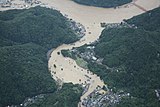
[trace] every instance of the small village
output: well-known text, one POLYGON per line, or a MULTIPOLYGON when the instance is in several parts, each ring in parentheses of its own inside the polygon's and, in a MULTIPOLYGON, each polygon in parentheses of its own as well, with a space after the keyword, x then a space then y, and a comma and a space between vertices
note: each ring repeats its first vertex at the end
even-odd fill
MULTIPOLYGON (((125 97, 130 97, 130 93, 127 93, 122 90, 119 91, 115 93, 113 90, 114 89, 110 89, 106 86, 108 85, 106 85, 103 87, 96 86, 98 87, 86 98, 81 101, 82 105, 86 107, 99 107, 112 106, 120 102, 121 99, 125 97)), ((83 47, 85 51, 84 52, 80 52, 79 49, 75 48, 71 50, 69 50, 70 52, 71 53, 78 56, 79 57, 85 60, 91 61, 102 65, 102 63, 103 59, 101 58, 96 57, 94 50, 95 47, 92 43, 92 45, 84 47, 83 47)), ((84 90, 82 95, 84 95, 87 91, 90 84, 88 83, 87 83, 83 85, 83 88, 84 90)), ((110 69, 108 66, 107 69, 110 69)))
POLYGON ((132 25, 127 23, 124 19, 121 23, 104 23, 106 22, 100 23, 101 25, 101 27, 105 27, 106 29, 115 28, 130 28, 137 29, 137 25, 136 27, 133 23, 132 25))
MULTIPOLYGON (((37 102, 45 99, 45 97, 47 94, 40 94, 35 96, 26 98, 25 100, 20 104, 19 105, 9 105, 7 107, 27 107, 27 106, 37 102)), ((48 93, 49 94, 49 93, 48 93)))
POLYGON ((97 88, 97 89, 92 92, 87 98, 82 101, 82 105, 86 107, 101 107, 112 106, 120 102, 121 99, 125 97, 129 97, 130 95, 129 93, 125 93, 122 91, 118 93, 115 93, 111 90, 113 89, 108 89, 106 85, 105 87, 103 87, 103 89, 102 88, 98 87, 97 88), (103 90, 104 88, 106 88, 106 92, 103 90))
POLYGON ((86 30, 84 26, 80 23, 75 22, 73 19, 67 18, 69 16, 65 15, 64 15, 68 20, 70 28, 72 29, 79 38, 83 38, 81 37, 85 36, 86 30))
POLYGON ((0 8, 5 8, 3 9, 7 8, 11 8, 15 9, 13 8, 17 9, 21 9, 28 8, 32 6, 36 6, 41 4, 41 1, 37 0, 0 0, 0 8))
POLYGON ((160 89, 156 89, 158 90, 155 90, 155 93, 158 100, 160 101, 160 89))

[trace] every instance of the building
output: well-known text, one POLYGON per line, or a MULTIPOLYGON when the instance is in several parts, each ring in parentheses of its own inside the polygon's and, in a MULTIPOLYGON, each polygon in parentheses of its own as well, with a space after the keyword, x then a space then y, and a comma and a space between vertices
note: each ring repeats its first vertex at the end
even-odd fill
POLYGON ((7 2, 7 0, 0 0, 0 4, 6 4, 7 2))

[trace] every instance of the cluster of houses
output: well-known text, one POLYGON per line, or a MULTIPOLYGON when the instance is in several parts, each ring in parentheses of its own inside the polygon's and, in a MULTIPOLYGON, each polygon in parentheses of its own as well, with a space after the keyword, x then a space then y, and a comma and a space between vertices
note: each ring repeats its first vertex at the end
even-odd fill
POLYGON ((76 35, 80 37, 80 38, 84 36, 86 32, 86 31, 85 27, 81 24, 76 22, 71 19, 68 18, 69 22, 69 25, 74 32, 75 30, 76 35))
POLYGON ((73 49, 71 50, 73 54, 75 54, 79 56, 79 57, 85 59, 83 60, 88 60, 93 62, 97 62, 97 63, 101 64, 103 60, 102 58, 97 58, 94 51, 95 46, 94 45, 92 46, 87 46, 84 52, 77 51, 79 50, 77 49, 73 49))
POLYGON ((156 90, 155 89, 156 96, 159 101, 160 101, 160 89, 156 90))
POLYGON ((41 94, 37 95, 33 97, 29 97, 24 100, 21 104, 17 105, 9 105, 5 107, 27 107, 27 106, 32 104, 43 99, 44 99, 47 94, 41 94))
POLYGON ((4 4, 8 2, 8 0, 0 0, 0 4, 4 4))
MULTIPOLYGON (((123 91, 116 92, 118 93, 113 92, 113 89, 108 89, 107 86, 101 87, 96 86, 98 87, 86 98, 81 101, 81 104, 86 107, 101 107, 112 106, 118 104, 122 98, 127 97, 131 96, 130 95, 130 93, 127 93, 123 91), (104 91, 104 87, 105 89, 107 91, 104 91)), ((87 60, 98 63, 98 64, 102 64, 103 59, 101 58, 96 57, 95 52, 94 53, 95 46, 93 45, 89 45, 91 46, 82 47, 85 49, 81 49, 85 51, 82 52, 78 50, 80 49, 75 48, 71 50, 72 54, 76 54, 77 55, 85 60, 87 60)), ((83 93, 84 95, 86 91, 87 91, 90 84, 89 84, 86 85, 85 83, 86 87, 84 87, 84 91, 83 93)))
POLYGON ((101 25, 101 27, 105 27, 106 29, 113 28, 131 28, 138 29, 136 28, 138 27, 133 24, 129 24, 124 20, 120 23, 104 23, 106 22, 100 23, 101 25))
POLYGON ((37 0, 0 0, 0 7, 3 8, 27 8, 33 5, 37 5, 41 4, 41 1, 37 0))
POLYGON ((107 90, 106 93, 101 87, 97 87, 87 98, 82 101, 82 105, 86 107, 101 107, 112 106, 119 103, 119 102, 123 97, 127 97, 131 95, 129 93, 125 93, 122 91, 118 93, 115 93, 111 90, 113 89, 108 89, 107 86, 105 86, 107 90))
POLYGON ((0 0, 0 7, 10 7, 11 3, 11 0, 0 0))

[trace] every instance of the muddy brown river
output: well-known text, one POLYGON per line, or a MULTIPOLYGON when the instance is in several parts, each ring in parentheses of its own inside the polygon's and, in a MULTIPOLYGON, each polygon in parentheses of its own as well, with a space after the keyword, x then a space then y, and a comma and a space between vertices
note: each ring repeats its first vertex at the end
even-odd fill
POLYGON ((82 100, 87 97, 90 93, 94 91, 98 85, 102 87, 104 84, 103 80, 102 80, 96 75, 89 71, 89 74, 87 70, 82 68, 78 66, 74 60, 70 58, 66 58, 61 55, 56 54, 62 50, 67 49, 71 49, 74 47, 79 47, 85 44, 88 44, 93 42, 98 39, 103 29, 101 28, 100 24, 101 22, 112 23, 118 23, 122 21, 124 19, 128 19, 134 16, 138 15, 154 8, 159 7, 160 3, 160 1, 158 0, 139 0, 133 1, 133 2, 120 7, 116 9, 110 8, 109 9, 89 6, 80 5, 70 0, 40 0, 45 3, 50 7, 54 8, 58 10, 63 14, 65 15, 65 14, 70 18, 82 24, 86 29, 86 33, 84 37, 79 41, 75 42, 73 46, 73 44, 66 45, 66 44, 62 45, 57 48, 52 52, 51 57, 48 64, 54 79, 56 80, 60 80, 65 83, 67 83, 71 82, 74 84, 85 84, 85 81, 90 84, 88 91, 82 96, 81 95, 81 100, 82 100), (58 67, 54 68, 54 63, 58 67), (86 81, 90 78, 92 78, 88 81, 86 81), (89 31, 90 32, 92 33, 90 35, 89 31), (63 68, 63 71, 60 69, 63 68), (81 81, 78 80, 82 79, 81 80, 81 81))
MULTIPOLYGON (((81 5, 74 2, 70 0, 39 0, 43 3, 48 7, 56 9, 60 11, 63 15, 67 15, 67 16, 75 21, 80 23, 86 28, 86 32, 85 36, 78 41, 73 44, 67 44, 69 45, 64 44, 55 49, 51 54, 51 58, 49 59, 48 66, 51 71, 51 73, 56 81, 60 81, 63 83, 67 83, 71 82, 74 84, 90 84, 88 89, 85 94, 81 96, 81 101, 85 98, 96 89, 97 86, 103 87, 104 83, 98 76, 89 71, 78 66, 74 60, 70 58, 66 58, 61 55, 62 54, 58 55, 57 52, 61 52, 59 51, 66 49, 71 49, 74 47, 79 47, 85 44, 89 44, 93 42, 98 39, 103 29, 100 25, 101 22, 112 23, 118 23, 122 21, 124 19, 128 19, 132 17, 153 9, 160 6, 160 0, 135 0, 131 3, 121 6, 120 7, 115 9, 113 8, 104 8, 88 6, 81 5), (55 63, 56 67, 55 69, 54 65, 55 63)), ((1 10, 5 10, 12 9, 14 8, 6 8, 4 9, 0 8, 1 10)), ((82 106, 80 102, 78 106, 82 106)))

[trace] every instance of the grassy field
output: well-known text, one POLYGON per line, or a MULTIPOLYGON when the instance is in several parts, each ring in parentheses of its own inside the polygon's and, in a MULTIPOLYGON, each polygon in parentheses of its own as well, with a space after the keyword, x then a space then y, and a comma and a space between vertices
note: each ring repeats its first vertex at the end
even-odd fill
POLYGON ((88 63, 84 60, 81 58, 77 57, 76 61, 77 65, 85 69, 88 69, 88 63))

